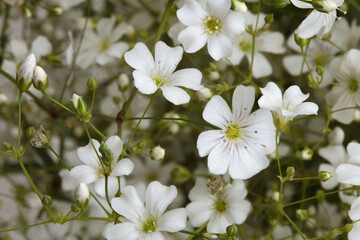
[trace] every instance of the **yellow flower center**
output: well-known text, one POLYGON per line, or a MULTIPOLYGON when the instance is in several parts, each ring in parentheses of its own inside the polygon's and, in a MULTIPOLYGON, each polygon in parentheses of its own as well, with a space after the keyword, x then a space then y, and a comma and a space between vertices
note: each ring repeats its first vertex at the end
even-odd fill
POLYGON ((246 52, 250 50, 251 48, 252 50, 252 43, 251 39, 250 39, 246 37, 245 37, 241 39, 238 44, 239 44, 240 49, 244 52, 246 52))
POLYGON ((314 62, 317 67, 319 66, 323 67, 327 65, 329 61, 328 57, 324 54, 319 54, 314 57, 314 62))
POLYGON ((215 34, 221 31, 223 23, 222 22, 220 19, 214 16, 208 16, 204 18, 203 23, 204 28, 206 33, 211 34, 209 35, 215 34))
POLYGON ((214 210, 215 208, 216 212, 221 213, 225 212, 227 209, 227 204, 224 198, 220 197, 219 196, 215 202, 214 206, 214 210))
POLYGON ((150 233, 155 232, 158 226, 158 219, 157 219, 154 217, 151 217, 147 218, 143 223, 142 221, 141 228, 142 232, 146 233, 150 233))
POLYGON ((236 122, 232 122, 226 127, 225 134, 226 138, 231 141, 235 141, 239 139, 241 136, 242 132, 240 127, 238 123, 236 122))
POLYGON ((349 80, 348 85, 348 89, 352 92, 356 92, 359 88, 359 84, 357 80, 353 78, 349 80))

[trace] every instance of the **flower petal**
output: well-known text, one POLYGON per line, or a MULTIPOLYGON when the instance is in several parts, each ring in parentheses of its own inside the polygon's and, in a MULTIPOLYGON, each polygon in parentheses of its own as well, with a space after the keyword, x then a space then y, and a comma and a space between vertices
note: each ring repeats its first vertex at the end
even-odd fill
POLYGON ((329 190, 333 189, 339 184, 336 177, 335 173, 336 169, 335 167, 329 164, 320 164, 319 169, 319 174, 322 171, 326 171, 331 173, 332 176, 333 177, 328 180, 324 182, 322 181, 320 182, 322 187, 327 190, 329 190))
POLYGON ((186 91, 178 87, 170 86, 163 86, 165 87, 161 87, 164 96, 167 100, 175 105, 179 105, 187 103, 190 101, 190 97, 186 92, 186 91))
MULTIPOLYGON (((252 71, 253 71, 253 75, 255 78, 259 78, 267 76, 271 74, 272 73, 272 69, 271 65, 264 55, 258 52, 255 52, 254 57, 254 61, 252 71)), ((252 59, 248 59, 250 63, 251 60, 252 59)))
POLYGON ((330 145, 319 149, 318 154, 319 152, 319 155, 330 163, 334 166, 337 166, 342 163, 345 163, 347 158, 346 153, 346 151, 343 145, 330 145))
POLYGON ((186 207, 186 211, 189 218, 190 224, 191 226, 195 227, 199 227, 203 225, 204 223, 210 219, 212 213, 210 205, 205 203, 201 201, 195 201, 197 202, 192 202, 187 205, 186 207))
POLYGON ((300 25, 295 32, 300 38, 304 38, 305 39, 310 38, 318 34, 321 30, 322 29, 324 20, 327 13, 322 13, 318 11, 315 10, 314 9, 300 25))
POLYGON ((221 142, 215 146, 210 152, 208 158, 208 167, 210 172, 217 175, 221 174, 225 174, 229 167, 230 162, 234 159, 233 150, 231 147, 230 148, 226 142, 221 142))
POLYGON ((127 43, 123 42, 119 42, 110 46, 108 50, 106 51, 109 56, 115 57, 120 59, 123 55, 129 48, 129 45, 127 43))
POLYGON ((135 86, 141 93, 146 94, 152 94, 156 92, 158 88, 158 87, 150 76, 146 73, 142 71, 135 70, 134 72, 133 70, 134 84, 135 86))
POLYGON ((218 214, 211 216, 211 217, 207 226, 207 232, 214 233, 226 233, 226 228, 230 225, 232 224, 226 217, 224 214, 218 214))
POLYGON ((351 220, 356 221, 360 219, 360 197, 358 197, 353 203, 351 206, 351 208, 348 213, 351 220))
POLYGON ((203 116, 204 120, 211 124, 220 128, 225 129, 228 124, 231 120, 232 116, 232 114, 228 105, 225 100, 221 97, 217 95, 212 97, 205 107, 203 112, 203 116))
POLYGON ((149 72, 154 66, 154 58, 145 44, 141 42, 138 42, 134 47, 133 49, 129 51, 124 54, 125 61, 126 61, 128 65, 137 70, 140 70, 144 72, 149 72))
POLYGON ((257 51, 266 52, 277 54, 281 54, 285 52, 285 47, 283 46, 285 41, 283 34, 279 32, 263 32, 263 33, 259 35, 256 39, 256 45, 255 43, 256 49, 257 51))
POLYGON ((184 2, 186 3, 176 12, 178 18, 181 23, 187 26, 196 25, 194 24, 198 25, 202 24, 203 19, 207 14, 197 1, 189 0, 184 2))
POLYGON ((213 15, 221 19, 222 17, 223 19, 230 10, 231 5, 231 1, 229 0, 217 0, 215 1, 207 1, 206 9, 210 15, 213 15))
POLYGON ((169 205, 169 204, 173 202, 173 201, 177 195, 177 191, 176 187, 172 185, 168 187, 164 185, 157 181, 152 181, 149 185, 146 192, 146 209, 157 216, 161 216, 169 205))
POLYGON ((115 42, 123 36, 127 31, 127 24, 123 22, 124 23, 122 23, 114 28, 111 33, 111 41, 114 42, 115 42))
POLYGON ((221 142, 224 135, 221 130, 210 130, 208 131, 202 132, 199 136, 197 142, 197 148, 199 152, 199 156, 202 157, 207 156, 214 147, 221 142))
POLYGON ((232 53, 232 43, 229 37, 228 37, 223 34, 214 34, 209 37, 208 42, 208 46, 207 46, 210 56, 217 61, 224 57, 230 57, 232 53))
POLYGON ((124 222, 112 226, 108 228, 105 232, 105 236, 107 240, 117 240, 121 239, 134 240, 138 240, 140 236, 140 235, 137 230, 137 225, 133 223, 129 222, 124 222))
POLYGON ((223 31, 230 35, 236 35, 240 34, 245 31, 245 20, 244 16, 240 13, 238 12, 230 11, 227 15, 224 20, 223 27, 223 31))
POLYGON ((346 163, 339 165, 336 169, 336 175, 338 182, 343 183, 355 185, 360 185, 360 166, 353 164, 346 163))
POLYGON ((202 86, 201 83, 202 75, 200 71, 194 68, 186 68, 188 69, 183 69, 175 72, 170 76, 175 80, 171 81, 171 86, 179 86, 184 87, 195 90, 199 90, 203 88, 203 84, 202 86))
POLYGON ((208 36, 204 31, 202 27, 197 25, 193 25, 186 28, 182 31, 180 33, 178 37, 178 41, 183 45, 184 49, 187 53, 193 53, 199 50, 207 43, 208 37, 208 36))
POLYGON ((283 62, 285 68, 291 75, 296 76, 301 75, 299 74, 304 73, 308 72, 308 69, 304 67, 303 61, 304 61, 303 57, 300 55, 292 55, 284 57, 283 62))
POLYGON ((81 161, 86 164, 96 169, 99 165, 99 160, 97 156, 97 154, 94 149, 95 148, 98 152, 100 145, 98 141, 94 139, 91 140, 94 146, 94 148, 93 147, 90 141, 86 146, 78 148, 77 153, 81 161))
POLYGON ((242 121, 245 118, 249 115, 253 107, 253 106, 255 99, 255 90, 253 87, 249 86, 237 86, 233 94, 232 101, 232 112, 234 120, 242 121))
POLYGON ((114 161, 117 161, 123 149, 123 141, 116 135, 115 135, 108 138, 105 143, 108 148, 110 149, 113 154, 114 158, 114 161))
POLYGON ((360 144, 355 142, 352 142, 348 144, 347 149, 348 153, 350 157, 349 162, 356 163, 356 164, 360 164, 360 144))
POLYGON ((70 175, 78 182, 82 182, 86 184, 92 183, 93 182, 98 179, 98 173, 96 169, 90 166, 86 165, 79 165, 81 166, 77 166, 71 169, 70 175))
POLYGON ((163 215, 160 218, 158 229, 160 231, 173 232, 177 232, 181 230, 185 229, 187 216, 185 208, 179 208, 167 212, 163 215))
POLYGON ((175 47, 170 47, 163 42, 161 41, 160 41, 156 43, 155 50, 155 63, 161 70, 164 73, 170 74, 174 72, 179 62, 181 61, 183 52, 183 48, 179 46, 175 47))
POLYGON ((259 107, 265 109, 273 111, 278 111, 278 109, 282 107, 282 94, 280 89, 276 84, 272 82, 268 82, 268 84, 264 87, 266 88, 260 88, 260 89, 262 93, 263 94, 258 101, 259 107))
POLYGON ((241 201, 239 201, 231 202, 228 207, 226 211, 226 215, 228 219, 231 219, 231 223, 240 224, 242 224, 246 219, 251 209, 251 205, 249 201, 243 200, 241 201))
MULTIPOLYGON (((129 159, 125 158, 126 159, 122 159, 117 163, 116 163, 112 172, 111 176, 119 176, 128 175, 133 171, 134 167, 134 166, 133 162, 129 159)), ((116 161, 115 159, 114 161, 116 161)))
MULTIPOLYGON (((117 192, 119 188, 119 186, 118 181, 116 177, 109 176, 108 179, 108 194, 111 199, 117 192)), ((100 177, 102 178, 98 178, 95 182, 94 187, 95 192, 101 196, 104 197, 106 196, 105 185, 106 187, 105 177, 100 177)))

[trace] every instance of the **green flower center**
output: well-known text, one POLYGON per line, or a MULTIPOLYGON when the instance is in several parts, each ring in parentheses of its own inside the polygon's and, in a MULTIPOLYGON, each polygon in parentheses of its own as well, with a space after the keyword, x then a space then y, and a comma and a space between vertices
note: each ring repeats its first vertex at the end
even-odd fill
POLYGON ((251 48, 252 50, 252 43, 250 39, 246 38, 242 38, 239 42, 238 44, 239 44, 240 49, 244 52, 246 52, 250 50, 251 48))
POLYGON ((237 140, 241 135, 242 131, 241 131, 240 127, 237 122, 232 122, 226 127, 225 134, 226 138, 231 141, 237 140))
POLYGON ((316 66, 320 66, 323 67, 327 65, 329 61, 328 57, 324 54, 319 54, 314 57, 314 62, 316 66))
POLYGON ((215 208, 216 212, 221 213, 225 212, 227 208, 227 204, 224 198, 220 197, 219 196, 214 205, 214 210, 215 208))
POLYGON ((349 80, 348 84, 348 88, 350 91, 355 92, 359 89, 359 84, 357 80, 353 78, 349 80))
POLYGON ((204 29, 205 27, 205 32, 211 35, 217 33, 221 31, 223 23, 222 22, 220 19, 214 16, 207 16, 203 21, 204 29))
POLYGON ((158 226, 158 219, 155 218, 155 217, 151 217, 147 219, 142 223, 141 228, 142 232, 146 233, 150 233, 155 232, 158 226))
POLYGON ((166 76, 164 76, 158 72, 157 72, 153 74, 152 75, 152 79, 158 87, 161 87, 165 85, 169 80, 166 76))
POLYGON ((105 40, 100 47, 100 52, 106 51, 110 46, 111 44, 110 40, 105 40))

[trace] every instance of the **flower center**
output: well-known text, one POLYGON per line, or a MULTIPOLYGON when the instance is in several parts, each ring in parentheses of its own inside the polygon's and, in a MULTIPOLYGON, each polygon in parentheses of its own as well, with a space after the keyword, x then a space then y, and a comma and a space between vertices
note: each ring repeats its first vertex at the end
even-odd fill
POLYGON ((249 36, 246 36, 242 37, 238 43, 239 46, 242 51, 245 52, 250 51, 252 48, 252 40, 249 36))
POLYGON ((225 212, 227 208, 227 204, 224 198, 220 197, 219 196, 215 202, 214 206, 214 210, 215 208, 216 212, 221 213, 225 212))
POLYGON ((237 140, 241 135, 242 131, 241 131, 240 127, 237 122, 232 122, 227 126, 225 131, 225 135, 228 140, 233 141, 237 140))
POLYGON ((111 45, 110 40, 107 39, 103 41, 101 46, 100 47, 100 52, 106 51, 110 46, 111 45))
POLYGON ((316 66, 320 66, 322 67, 326 66, 329 61, 327 56, 324 54, 319 54, 314 57, 314 62, 316 66))
POLYGON ((141 224, 141 228, 142 232, 146 233, 150 233, 155 232, 158 226, 158 221, 155 217, 151 217, 147 219, 141 224))
POLYGON ((160 71, 154 71, 151 75, 152 80, 153 80, 158 87, 162 87, 163 86, 167 83, 169 82, 169 77, 165 76, 164 75, 163 73, 162 75, 160 71))
POLYGON ((222 22, 220 19, 214 16, 208 16, 204 18, 203 23, 205 30, 206 33, 211 34, 209 35, 215 34, 221 31, 223 23, 222 22))
POLYGON ((350 91, 355 92, 359 89, 359 84, 357 80, 353 78, 349 80, 348 84, 348 88, 350 91))

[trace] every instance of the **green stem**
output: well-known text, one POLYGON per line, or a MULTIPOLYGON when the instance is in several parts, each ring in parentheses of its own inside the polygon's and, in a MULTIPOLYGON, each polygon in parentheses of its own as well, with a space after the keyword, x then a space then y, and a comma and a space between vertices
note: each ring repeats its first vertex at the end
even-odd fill
POLYGON ((166 25, 168 21, 169 15, 170 17, 171 9, 173 4, 173 0, 168 0, 167 3, 165 11, 160 22, 160 24, 154 40, 151 50, 152 54, 154 54, 155 48, 156 43, 160 40, 161 36, 164 31, 166 25))
POLYGON ((92 100, 90 109, 90 113, 91 113, 94 105, 96 93, 96 91, 92 91, 92 100))
POLYGON ((102 135, 101 131, 99 131, 90 121, 88 122, 91 127, 99 136, 105 140, 107 140, 107 138, 103 133, 102 135))
POLYGON ((46 221, 34 224, 21 227, 14 228, 0 231, 0 233, 15 231, 22 230, 37 226, 53 222, 49 220, 47 221, 46 221))
POLYGON ((23 92, 21 91, 19 92, 18 103, 18 149, 19 149, 21 142, 21 100, 23 92))
POLYGON ((60 106, 67 111, 75 115, 77 114, 65 106, 61 103, 51 97, 47 94, 46 95, 45 91, 42 91, 43 95, 50 100, 60 106))
MULTIPOLYGON (((206 223, 205 223, 195 231, 195 233, 199 233, 204 229, 205 229, 208 223, 207 221, 206 223)), ((185 240, 189 240, 193 239, 195 235, 192 235, 190 236, 185 240)))
POLYGON ((348 0, 348 3, 349 1, 351 5, 353 5, 360 13, 360 5, 354 0, 348 0))
POLYGON ((350 107, 342 108, 330 111, 333 113, 346 110, 355 109, 360 109, 360 107, 356 106, 352 107, 350 107))
POLYGON ((56 152, 49 144, 48 148, 59 160, 65 167, 66 168, 69 170, 71 169, 66 163, 56 152))
MULTIPOLYGON (((196 121, 183 118, 174 118, 156 117, 144 117, 143 120, 161 120, 178 121, 184 121, 200 125, 209 127, 214 129, 218 129, 219 128, 215 127, 214 126, 209 124, 196 121)), ((131 118, 126 118, 125 121, 138 120, 142 117, 133 117, 131 118)))

